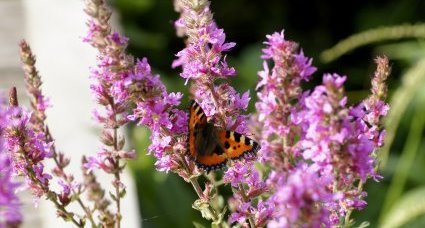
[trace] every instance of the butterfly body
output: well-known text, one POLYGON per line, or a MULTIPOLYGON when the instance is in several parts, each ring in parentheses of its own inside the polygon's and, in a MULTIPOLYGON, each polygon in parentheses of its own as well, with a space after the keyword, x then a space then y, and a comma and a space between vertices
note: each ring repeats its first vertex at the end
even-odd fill
POLYGON ((196 134, 195 135, 195 149, 199 154, 201 156, 210 155, 214 153, 216 153, 220 155, 224 153, 224 150, 220 142, 219 137, 219 132, 212 122, 211 123, 207 122, 203 127, 200 126, 196 128, 195 126, 195 130, 196 134))
POLYGON ((200 106, 193 100, 190 107, 189 130, 189 148, 189 156, 194 160, 198 167, 208 172, 209 171, 221 168, 225 166, 228 159, 238 159, 246 157, 253 157, 260 148, 258 143, 247 137, 236 132, 216 127, 213 122, 208 122, 204 112, 200 106))

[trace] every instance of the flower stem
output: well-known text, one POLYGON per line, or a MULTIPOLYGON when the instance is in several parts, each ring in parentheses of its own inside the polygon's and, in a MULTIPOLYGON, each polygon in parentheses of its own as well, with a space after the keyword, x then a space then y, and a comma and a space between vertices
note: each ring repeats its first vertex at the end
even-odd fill
MULTIPOLYGON (((196 178, 191 178, 190 181, 197 194, 200 199, 204 198, 203 196, 203 192, 200 186, 198 181, 198 177, 194 177, 196 178)), ((212 216, 213 221, 216 223, 218 228, 219 228, 223 227, 219 221, 219 217, 216 212, 211 205, 209 201, 208 203, 208 210, 209 212, 212 216)))
MULTIPOLYGON (((121 227, 121 211, 120 200, 121 196, 120 195, 120 191, 119 184, 117 184, 115 188, 116 192, 116 197, 117 213, 116 215, 117 219, 116 224, 117 222, 116 227, 119 228, 121 227)), ((117 183, 120 183, 120 176, 119 172, 116 172, 115 175, 115 179, 117 183)))
MULTIPOLYGON (((28 94, 31 98, 31 105, 35 117, 35 129, 44 133, 44 139, 47 143, 51 143, 50 149, 52 153, 52 157, 55 163, 57 169, 60 171, 57 176, 67 182, 67 184, 72 185, 73 177, 65 173, 65 165, 60 162, 58 158, 58 153, 55 146, 53 138, 46 123, 46 117, 44 109, 39 109, 38 106, 40 105, 44 106, 46 101, 43 95, 40 87, 42 83, 41 78, 35 66, 36 59, 35 58, 30 47, 24 39, 20 44, 21 53, 21 59, 23 64, 23 68, 25 73, 25 78, 26 86, 28 94)), ((78 193, 72 188, 72 193, 76 196, 79 204, 85 212, 88 219, 89 219, 93 226, 95 226, 91 211, 84 205, 80 198, 80 193, 78 193)))
MULTIPOLYGON (((84 211, 86 215, 93 227, 96 225, 91 212, 89 208, 83 203, 80 197, 80 193, 77 193, 73 188, 72 191, 77 200, 78 203, 84 211)), ((58 169, 61 171, 62 175, 61 175, 65 180, 68 184, 71 184, 71 181, 65 173, 64 167, 61 165, 58 159, 58 154, 57 152, 54 144, 52 144, 51 150, 53 154, 53 159, 58 169)), ((45 134, 46 141, 51 142, 53 142, 53 139, 50 133, 49 129, 45 123, 44 126, 43 130, 45 134)))
MULTIPOLYGON (((205 198, 203 192, 203 191, 198 181, 198 177, 192 177, 191 176, 190 181, 195 191, 200 199, 204 199, 205 198)), ((219 217, 209 201, 209 198, 208 200, 208 212, 212 215, 212 219, 215 224, 216 222, 217 227, 220 228, 224 226, 222 225, 219 217)), ((190 169, 189 166, 186 161, 185 157, 182 154, 181 156, 181 160, 184 167, 187 172, 190 173, 190 169)))
POLYGON ((92 227, 96 227, 96 224, 93 218, 91 210, 86 206, 85 205, 82 201, 79 195, 80 194, 78 194, 73 190, 74 195, 77 197, 77 201, 78 203, 85 212, 87 217, 91 223, 92 225, 92 227))
MULTIPOLYGON (((242 198, 245 202, 250 202, 249 198, 247 196, 244 188, 242 184, 239 184, 238 187, 238 189, 242 198)), ((248 217, 248 220, 251 228, 256 228, 255 223, 254 218, 253 220, 251 213, 248 217)))
MULTIPOLYGON (((54 203, 57 209, 65 215, 67 216, 63 220, 67 221, 67 217, 72 223, 73 223, 78 227, 84 227, 84 223, 83 225, 82 223, 77 221, 74 217, 74 214, 66 210, 66 209, 62 204, 58 202, 56 193, 50 190, 44 188, 42 183, 37 179, 35 174, 33 170, 32 169, 28 167, 27 169, 29 177, 31 178, 32 182, 40 186, 44 189, 45 193, 47 199, 54 203)), ((25 153, 24 156, 26 156, 25 153)))
MULTIPOLYGON (((116 197, 115 199, 117 208, 116 219, 117 219, 116 223, 116 227, 119 228, 121 227, 121 204, 120 200, 121 196, 120 191, 120 183, 121 185, 120 176, 120 170, 119 159, 118 157, 114 163, 114 167, 115 185, 115 191, 116 197)), ((113 134, 113 140, 114 144, 113 144, 115 152, 116 151, 118 151, 118 138, 117 127, 114 127, 113 134)), ((113 117, 116 119, 116 116, 113 117)))
MULTIPOLYGON (((352 225, 350 221, 350 217, 353 210, 354 209, 349 209, 351 210, 348 210, 346 215, 344 219, 344 226, 342 227, 350 227, 352 225)), ((362 191, 363 183, 362 181, 359 181, 357 190, 360 192, 362 191)))

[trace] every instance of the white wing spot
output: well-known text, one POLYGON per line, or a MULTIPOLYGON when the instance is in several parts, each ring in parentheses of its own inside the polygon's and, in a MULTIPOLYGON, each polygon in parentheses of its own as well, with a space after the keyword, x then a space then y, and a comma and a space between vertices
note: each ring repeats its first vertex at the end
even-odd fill
POLYGON ((240 142, 244 143, 245 141, 245 136, 243 134, 240 138, 240 142))

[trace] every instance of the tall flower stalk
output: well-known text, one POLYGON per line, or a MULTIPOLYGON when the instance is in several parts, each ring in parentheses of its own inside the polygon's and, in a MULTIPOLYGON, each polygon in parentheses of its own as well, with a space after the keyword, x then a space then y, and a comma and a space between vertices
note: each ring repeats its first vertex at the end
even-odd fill
POLYGON ((121 199, 125 194, 125 187, 121 180, 121 174, 125 166, 123 160, 131 159, 135 157, 135 151, 127 151, 123 148, 125 143, 124 137, 118 130, 128 122, 126 110, 129 104, 128 100, 129 96, 125 86, 125 81, 129 76, 134 64, 133 57, 125 55, 124 51, 127 45, 128 39, 115 32, 113 32, 109 22, 111 13, 104 0, 92 0, 87 2, 85 11, 90 17, 88 22, 89 32, 84 41, 89 43, 98 50, 98 65, 91 70, 91 77, 93 81, 91 89, 99 105, 94 112, 95 119, 104 126, 101 138, 102 143, 104 144, 96 156, 89 156, 85 165, 87 169, 99 168, 115 177, 111 185, 115 188, 115 192, 110 194, 116 206, 115 221, 115 227, 121 228, 121 199))
POLYGON ((44 169, 44 160, 48 159, 52 157, 51 146, 51 142, 46 142, 46 135, 31 123, 33 114, 19 106, 15 88, 12 88, 10 95, 10 106, 8 112, 8 120, 4 129, 3 136, 5 139, 5 145, 11 159, 13 172, 17 175, 24 177, 26 184, 31 190, 36 204, 38 199, 44 196, 56 206, 58 215, 67 221, 70 221, 78 227, 84 226, 84 221, 76 217, 74 213, 70 212, 66 207, 70 202, 70 198, 66 197, 57 193, 50 188, 50 183, 52 176, 44 169))
MULTIPOLYGON (((189 0, 176 0, 175 7, 180 13, 180 18, 174 23, 179 36, 186 36, 186 47, 177 54, 178 59, 173 62, 173 67, 182 66, 181 77, 186 80, 186 84, 190 82, 190 92, 192 96, 204 111, 208 121, 214 122, 216 127, 235 131, 242 134, 248 133, 247 124, 247 115, 240 113, 247 109, 250 98, 248 91, 241 95, 227 82, 217 84, 217 79, 226 79, 236 75, 235 69, 227 64, 224 53, 234 47, 236 43, 226 42, 225 32, 216 25, 210 10, 210 2, 206 0, 197 1, 189 0)), ((225 183, 230 183, 235 196, 230 200, 234 203, 233 213, 230 219, 230 223, 248 221, 251 227, 263 225, 262 210, 258 210, 252 200, 267 190, 254 166, 254 162, 246 161, 237 161, 226 171, 223 179, 225 183)))
POLYGON ((362 185, 369 177, 377 180, 381 177, 375 172, 376 164, 375 150, 381 146, 384 132, 379 128, 379 119, 386 114, 388 108, 383 99, 386 95, 385 80, 389 73, 388 61, 385 57, 376 59, 378 67, 372 80, 372 95, 356 106, 347 107, 347 98, 344 93, 343 85, 347 77, 334 74, 324 74, 322 85, 317 86, 312 92, 302 92, 300 81, 306 81, 315 70, 311 65, 311 60, 305 57, 302 51, 298 51, 297 44, 284 39, 283 33, 268 35, 263 58, 273 60, 272 72, 265 61, 263 71, 259 72, 260 81, 257 85, 259 100, 256 105, 258 109, 257 122, 263 125, 260 129, 262 149, 261 156, 264 164, 271 164, 272 168, 268 178, 272 194, 268 200, 276 209, 269 223, 270 227, 288 227, 303 224, 310 226, 321 226, 352 225, 350 218, 351 210, 364 208, 366 203, 362 198, 367 194, 362 191, 362 185))
POLYGON ((216 85, 215 83, 217 79, 225 79, 236 75, 235 69, 227 64, 226 59, 223 53, 229 51, 236 43, 226 42, 226 37, 223 29, 218 28, 213 19, 209 6, 210 2, 206 0, 197 1, 187 0, 175 1, 176 8, 180 11, 181 15, 175 24, 176 28, 182 32, 186 37, 186 47, 181 51, 176 54, 178 58, 173 63, 173 67, 181 66, 182 70, 181 77, 186 80, 186 83, 191 82, 189 90, 193 97, 204 111, 207 117, 217 123, 218 126, 237 131, 240 133, 246 133, 246 116, 239 113, 247 108, 249 100, 249 93, 248 91, 241 95, 227 82, 216 85))
POLYGON ((35 66, 36 59, 31 50, 31 49, 24 39, 20 44, 20 50, 21 60, 23 64, 23 68, 25 75, 25 79, 27 92, 30 98, 31 107, 33 111, 31 115, 31 122, 35 130, 44 133, 45 141, 50 144, 50 149, 55 166, 51 172, 60 179, 58 183, 62 187, 62 191, 59 196, 61 201, 69 203, 74 197, 84 211, 87 217, 93 225, 95 224, 91 211, 84 203, 80 196, 82 192, 81 184, 74 181, 74 175, 70 174, 65 171, 66 167, 70 164, 70 160, 66 157, 64 153, 57 151, 53 138, 46 123, 46 114, 45 112, 49 105, 48 99, 43 94, 41 89, 42 81, 40 76, 35 66))

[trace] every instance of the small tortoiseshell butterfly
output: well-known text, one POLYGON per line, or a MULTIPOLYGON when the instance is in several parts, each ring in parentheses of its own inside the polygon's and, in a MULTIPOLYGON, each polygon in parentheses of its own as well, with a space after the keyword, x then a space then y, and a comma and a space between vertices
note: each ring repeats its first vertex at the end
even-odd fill
POLYGON ((260 147, 255 141, 243 135, 236 132, 216 127, 213 122, 208 122, 204 112, 200 106, 195 101, 191 101, 190 109, 188 145, 189 149, 189 154, 199 168, 208 172, 212 170, 219 169, 225 166, 228 159, 237 159, 247 157, 253 157, 260 147))

